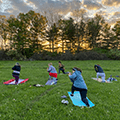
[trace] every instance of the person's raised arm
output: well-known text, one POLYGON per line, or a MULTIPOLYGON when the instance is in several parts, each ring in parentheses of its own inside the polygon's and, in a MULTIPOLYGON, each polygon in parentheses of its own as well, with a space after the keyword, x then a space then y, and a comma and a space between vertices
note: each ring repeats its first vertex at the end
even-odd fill
POLYGON ((50 72, 51 71, 51 67, 50 67, 46 69, 48 70, 46 71, 50 72))
POLYGON ((71 81, 74 82, 76 77, 77 77, 75 73, 72 74, 72 76, 70 72, 68 75, 71 81))

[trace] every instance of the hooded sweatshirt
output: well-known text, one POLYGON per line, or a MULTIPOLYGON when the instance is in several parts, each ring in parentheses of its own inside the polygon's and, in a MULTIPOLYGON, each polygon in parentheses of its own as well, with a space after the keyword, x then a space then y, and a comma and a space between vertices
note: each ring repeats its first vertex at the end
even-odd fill
POLYGON ((53 73, 57 73, 56 69, 54 68, 56 67, 51 66, 53 65, 50 65, 48 71, 48 72, 53 73))
POLYGON ((81 89, 86 89, 87 91, 87 87, 82 76, 80 71, 76 70, 75 71, 72 75, 69 75, 70 80, 73 82, 73 86, 81 89))
POLYGON ((95 71, 100 73, 104 73, 103 69, 98 65, 93 66, 95 67, 95 71))

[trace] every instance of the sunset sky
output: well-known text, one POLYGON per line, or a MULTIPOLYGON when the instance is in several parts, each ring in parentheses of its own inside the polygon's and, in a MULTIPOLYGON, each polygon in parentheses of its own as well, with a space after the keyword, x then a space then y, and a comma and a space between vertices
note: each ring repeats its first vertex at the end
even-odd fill
POLYGON ((85 9, 87 12, 90 18, 91 17, 92 17, 96 14, 94 13, 98 13, 106 17, 104 18, 109 21, 109 23, 113 24, 115 21, 120 20, 120 0, 0 0, 0 15, 7 15, 5 16, 13 15, 17 16, 20 12, 25 13, 29 11, 29 10, 33 10, 37 12, 44 11, 46 11, 52 8, 52 10, 53 10, 63 15, 65 15, 69 16, 75 10, 80 8, 81 9, 85 9))

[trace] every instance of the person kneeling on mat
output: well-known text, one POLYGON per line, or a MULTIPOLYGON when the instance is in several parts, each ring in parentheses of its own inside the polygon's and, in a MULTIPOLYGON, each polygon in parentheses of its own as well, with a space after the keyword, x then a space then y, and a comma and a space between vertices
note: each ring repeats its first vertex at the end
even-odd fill
POLYGON ((50 80, 52 76, 54 81, 55 80, 57 79, 57 72, 54 66, 52 66, 52 63, 50 63, 48 64, 49 68, 47 68, 47 70, 49 73, 49 78, 50 80))
POLYGON ((73 74, 71 75, 70 71, 68 75, 71 81, 72 83, 73 81, 73 84, 71 90, 72 93, 71 96, 74 96, 74 92, 75 90, 80 92, 81 98, 84 103, 89 107, 89 104, 87 98, 86 100, 87 91, 87 87, 85 83, 81 74, 82 72, 80 68, 74 67, 72 70, 73 74))
POLYGON ((19 63, 16 63, 14 67, 11 69, 14 70, 12 74, 13 77, 15 77, 15 84, 18 84, 19 78, 21 67, 19 63))
POLYGON ((99 76, 102 78, 102 82, 105 82, 105 74, 103 70, 100 66, 101 65, 94 65, 94 68, 97 74, 97 81, 99 76))

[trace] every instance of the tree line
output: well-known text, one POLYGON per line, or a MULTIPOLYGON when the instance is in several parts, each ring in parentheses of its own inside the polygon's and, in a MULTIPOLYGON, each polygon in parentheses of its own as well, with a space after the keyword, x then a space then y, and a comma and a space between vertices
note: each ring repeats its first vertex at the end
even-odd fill
MULTIPOLYGON (((80 15, 76 15, 78 16, 76 18, 72 18, 64 19, 61 17, 57 17, 60 18, 50 24, 49 19, 47 16, 41 14, 31 10, 27 13, 21 13, 16 17, 12 15, 8 18, 6 16, 0 15, 0 34, 2 38, 0 42, 1 42, 1 49, 4 49, 8 51, 16 51, 21 54, 29 56, 38 51, 46 50, 52 52, 59 51, 57 50, 61 48, 61 52, 64 53, 66 49, 67 50, 74 53, 77 52, 77 53, 82 50, 90 48, 91 49, 97 48, 112 49, 114 48, 119 49, 120 41, 119 43, 120 37, 120 21, 117 21, 113 27, 105 20, 103 16, 97 14, 92 18, 84 17, 84 14, 80 15), (9 44, 6 43, 8 42, 9 44), (49 44, 44 44, 47 43, 49 44)), ((51 18, 53 17, 52 15, 51 18)))

